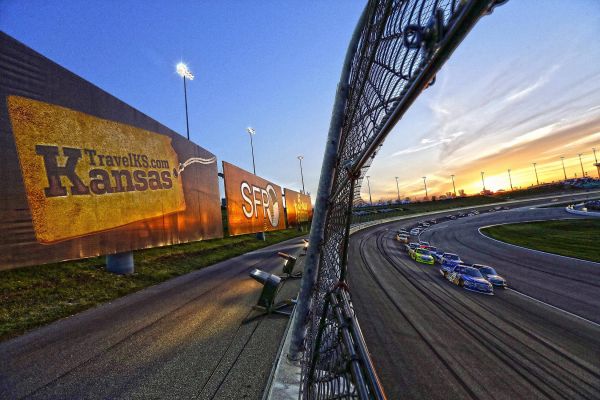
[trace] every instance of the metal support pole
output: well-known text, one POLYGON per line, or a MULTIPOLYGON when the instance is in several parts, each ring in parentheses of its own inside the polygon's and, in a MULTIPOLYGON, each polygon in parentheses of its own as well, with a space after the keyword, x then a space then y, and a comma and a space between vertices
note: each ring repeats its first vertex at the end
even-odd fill
POLYGON ((508 169, 509 182, 510 182, 511 191, 514 190, 513 187, 511 175, 511 169, 508 169))
POLYGON ((186 115, 186 125, 187 137, 188 141, 190 139, 189 128, 188 107, 187 102, 187 96, 186 79, 185 75, 183 76, 184 90, 185 109, 186 115))
POLYGON ((107 271, 117 274, 122 275, 126 275, 134 273, 134 261, 133 252, 126 252, 122 253, 118 253, 114 254, 106 255, 106 265, 107 271))
POLYGON ((341 137, 344 113, 348 96, 348 85, 352 63, 367 18, 369 7, 366 6, 355 29, 347 51, 338 86, 332 114, 317 193, 309 238, 309 243, 301 285, 295 312, 296 316, 295 322, 292 328, 292 338, 288 358, 292 360, 298 360, 302 349, 307 325, 307 319, 311 301, 311 295, 315 284, 318 271, 320 253, 324 238, 324 231, 328 208, 328 204, 332 188, 336 165, 338 145, 341 137))
POLYGON ((425 194, 425 198, 428 198, 428 192, 426 182, 426 177, 423 177, 424 184, 425 194))
POLYGON ((397 188, 397 192, 398 200, 399 204, 401 202, 399 188, 398 177, 395 177, 397 188))
POLYGON ((597 168, 598 177, 600 178, 600 164, 598 162, 596 154, 596 148, 592 148, 594 156, 595 161, 595 165, 597 168))
POLYGON ((564 162, 564 158, 563 156, 559 157, 561 158, 562 166, 563 167, 564 179, 567 180, 567 176, 565 167, 564 162))
POLYGON ((305 194, 306 194, 304 183, 303 174, 303 169, 302 162, 303 158, 302 156, 298 156, 299 161, 300 165, 301 178, 302 186, 302 193, 305 194))
POLYGON ((253 174, 256 175, 255 164, 254 152, 253 145, 253 135, 250 133, 249 132, 251 147, 252 160, 253 168, 253 174))
POLYGON ((455 175, 451 175, 452 181, 453 186, 454 196, 457 197, 457 191, 456 193, 455 183, 454 179, 455 175))
POLYGON ((487 191, 486 190, 484 178, 484 171, 481 171, 481 175, 483 188, 483 192, 487 191))
POLYGON ((539 181, 537 171, 536 164, 538 163, 533 163, 533 165, 535 173, 537 185, 539 186, 539 181))
POLYGON ((585 173, 581 157, 582 155, 582 153, 579 153, 578 155, 581 167, 582 173, 582 178, 586 177, 585 176, 585 173))
POLYGON ((368 186, 369 198, 369 202, 371 206, 373 205, 372 201, 370 185, 370 181, 369 180, 370 176, 366 176, 368 186))

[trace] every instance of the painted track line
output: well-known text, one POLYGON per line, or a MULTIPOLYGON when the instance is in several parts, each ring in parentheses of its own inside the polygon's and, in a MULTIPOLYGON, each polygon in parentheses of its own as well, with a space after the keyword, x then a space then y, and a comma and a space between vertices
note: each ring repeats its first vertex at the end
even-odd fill
POLYGON ((511 291, 517 294, 527 298, 534 301, 545 305, 549 307, 562 312, 571 316, 579 319, 600 328, 600 324, 593 321, 587 319, 578 315, 565 310, 550 304, 543 301, 530 296, 518 291, 511 288, 507 288, 507 290, 511 291))

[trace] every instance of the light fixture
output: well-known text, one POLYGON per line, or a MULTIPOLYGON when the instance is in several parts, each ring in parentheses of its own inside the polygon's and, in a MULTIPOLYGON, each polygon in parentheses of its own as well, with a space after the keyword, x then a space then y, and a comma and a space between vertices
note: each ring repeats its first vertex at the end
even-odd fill
POLYGON ((253 141, 253 137, 256 133, 256 131, 255 129, 251 127, 247 127, 246 130, 248 132, 250 139, 251 147, 252 163, 253 167, 253 171, 254 175, 256 175, 255 162, 254 156, 253 141))
POLYGON ((249 273, 250 277, 263 285, 263 288, 257 303, 254 307, 252 308, 261 312, 260 314, 251 318, 245 320, 246 323, 251 321, 261 316, 275 313, 289 316, 292 312, 288 311, 282 311, 281 309, 295 304, 295 300, 285 300, 275 304, 275 299, 281 287, 282 279, 278 276, 255 268, 249 273))
POLYGON ((283 280, 289 279, 293 279, 302 278, 302 272, 293 273, 293 271, 297 258, 286 253, 282 252, 277 252, 278 256, 284 259, 284 263, 282 271, 284 275, 279 277, 283 280))
POLYGON ((187 92, 186 79, 190 80, 194 80, 194 76, 188 68, 187 65, 181 62, 176 65, 176 72, 183 78, 184 88, 184 96, 186 116, 186 125, 187 139, 190 140, 189 129, 188 107, 187 102, 187 92))

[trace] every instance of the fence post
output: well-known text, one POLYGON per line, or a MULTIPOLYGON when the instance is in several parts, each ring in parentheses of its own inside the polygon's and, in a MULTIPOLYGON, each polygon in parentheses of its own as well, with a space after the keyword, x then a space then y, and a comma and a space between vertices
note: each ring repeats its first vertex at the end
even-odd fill
POLYGON ((315 283, 319 265, 320 252, 324 237, 325 224, 329 207, 329 203, 338 154, 339 141, 341 137, 348 91, 348 86, 353 59, 366 21, 369 7, 368 3, 361 15, 350 42, 344 63, 336 94, 325 150, 309 238, 309 244, 296 310, 296 317, 292 332, 292 338, 288 358, 292 360, 299 360, 304 339, 312 291, 315 283))

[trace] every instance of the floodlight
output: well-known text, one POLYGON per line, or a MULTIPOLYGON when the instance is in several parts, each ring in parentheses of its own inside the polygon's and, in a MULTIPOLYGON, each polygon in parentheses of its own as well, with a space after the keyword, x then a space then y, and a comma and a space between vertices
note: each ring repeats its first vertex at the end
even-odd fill
POLYGON ((258 306, 263 307, 268 310, 273 306, 276 295, 280 288, 280 284, 282 280, 280 277, 258 269, 253 269, 250 273, 250 277, 251 277, 264 286, 257 304, 258 306))
POLYGON ((183 78, 188 78, 186 79, 193 80, 194 76, 189 69, 186 64, 185 64, 181 62, 177 64, 176 69, 177 73, 183 78))
POLYGON ((297 258, 286 253, 278 252, 277 254, 285 260, 282 271, 284 275, 279 277, 284 280, 287 279, 292 279, 301 278, 302 274, 301 272, 293 273, 293 271, 297 258))
POLYGON ((264 315, 275 313, 289 316, 292 313, 288 311, 281 311, 281 309, 295 304, 295 300, 285 300, 275 304, 275 299, 281 287, 282 279, 278 276, 255 268, 250 273, 250 277, 251 277, 264 286, 257 303, 253 308, 262 312, 258 315, 244 321, 248 322, 264 315))

